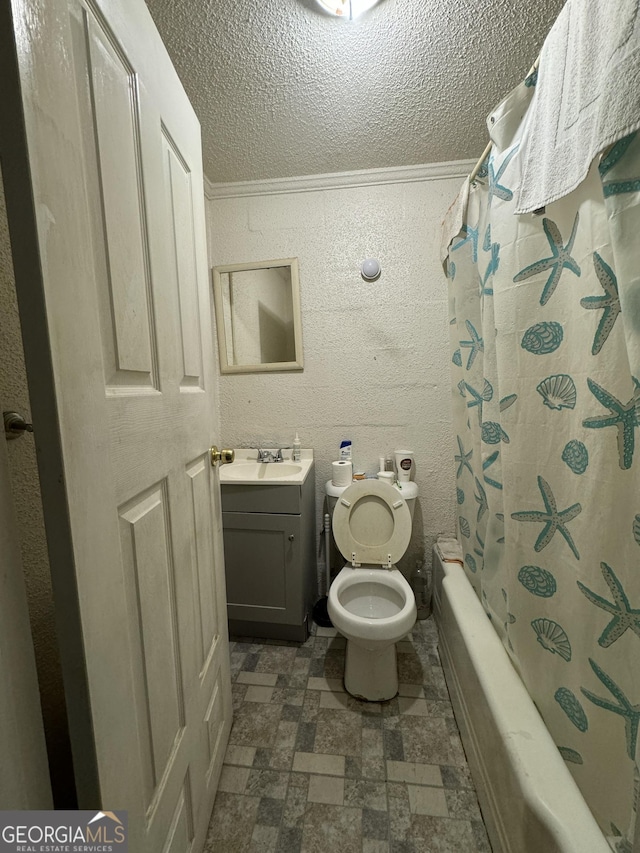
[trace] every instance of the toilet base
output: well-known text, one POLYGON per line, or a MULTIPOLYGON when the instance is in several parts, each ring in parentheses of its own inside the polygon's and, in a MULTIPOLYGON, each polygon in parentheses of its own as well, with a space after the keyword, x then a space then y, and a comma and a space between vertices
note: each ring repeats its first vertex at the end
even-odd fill
POLYGON ((398 679, 396 647, 394 643, 379 650, 367 650, 353 641, 347 639, 344 682, 346 691, 356 698, 371 701, 383 701, 391 699, 398 693, 398 679))

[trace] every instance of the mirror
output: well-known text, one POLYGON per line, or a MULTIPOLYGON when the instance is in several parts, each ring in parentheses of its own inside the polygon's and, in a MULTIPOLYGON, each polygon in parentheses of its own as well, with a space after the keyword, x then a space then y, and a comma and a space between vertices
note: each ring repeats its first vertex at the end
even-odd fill
POLYGON ((221 373, 230 373, 303 370, 303 360, 298 265, 296 258, 213 267, 214 295, 221 373))

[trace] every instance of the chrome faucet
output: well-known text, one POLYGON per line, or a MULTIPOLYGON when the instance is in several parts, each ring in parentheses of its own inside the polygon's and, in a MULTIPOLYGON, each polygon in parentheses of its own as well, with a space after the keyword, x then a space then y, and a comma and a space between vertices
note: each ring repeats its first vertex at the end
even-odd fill
POLYGON ((284 459, 282 451, 290 448, 278 448, 273 451, 268 449, 258 449, 258 462, 269 463, 273 462, 276 463, 282 463, 284 459))

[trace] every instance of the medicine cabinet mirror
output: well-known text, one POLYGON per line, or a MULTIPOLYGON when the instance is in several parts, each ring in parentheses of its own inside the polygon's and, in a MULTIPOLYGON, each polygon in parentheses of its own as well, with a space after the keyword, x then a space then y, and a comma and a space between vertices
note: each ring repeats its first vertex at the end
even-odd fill
POLYGON ((297 258, 213 267, 213 284, 221 373, 234 373, 303 370, 303 358, 298 267, 297 258))

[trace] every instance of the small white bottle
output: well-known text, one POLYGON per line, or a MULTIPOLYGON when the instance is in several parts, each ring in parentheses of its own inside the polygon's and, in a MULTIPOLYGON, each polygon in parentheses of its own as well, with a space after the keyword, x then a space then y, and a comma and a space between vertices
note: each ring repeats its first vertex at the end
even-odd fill
POLYGON ((292 460, 295 462, 299 462, 301 459, 301 445, 299 437, 297 431, 293 443, 292 448, 292 460))

